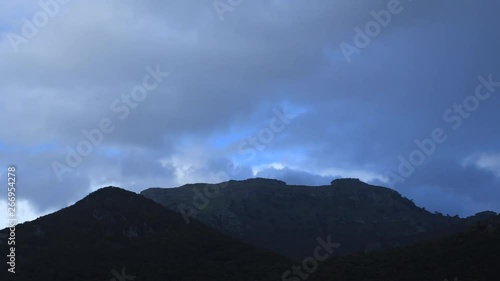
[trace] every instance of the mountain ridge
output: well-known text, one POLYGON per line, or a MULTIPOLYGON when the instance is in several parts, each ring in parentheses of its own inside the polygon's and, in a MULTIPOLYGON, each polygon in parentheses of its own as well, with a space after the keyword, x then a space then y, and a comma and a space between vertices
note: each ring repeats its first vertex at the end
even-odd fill
POLYGON ((240 181, 229 181, 217 184, 190 184, 175 188, 150 188, 139 193, 170 209, 183 214, 186 222, 192 217, 197 219, 229 236, 248 242, 254 245, 297 260, 302 259, 313 245, 316 237, 327 235, 332 235, 344 246, 338 251, 339 255, 365 251, 384 249, 410 244, 422 240, 446 236, 466 229, 477 219, 477 215, 466 218, 450 217, 432 213, 415 205, 412 201, 390 188, 370 185, 357 179, 337 179, 324 186, 308 186, 288 185, 282 181, 271 179, 256 178, 240 181), (292 249, 286 245, 302 241, 298 247, 292 249))

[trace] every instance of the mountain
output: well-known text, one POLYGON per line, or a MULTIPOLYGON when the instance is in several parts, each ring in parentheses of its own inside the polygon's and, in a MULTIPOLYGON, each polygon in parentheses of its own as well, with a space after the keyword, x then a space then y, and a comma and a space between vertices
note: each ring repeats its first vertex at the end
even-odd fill
POLYGON ((484 221, 476 223, 472 230, 435 240, 423 242, 410 246, 379 252, 366 253, 333 259, 318 266, 317 274, 311 276, 310 281, 346 281, 363 281, 367 280, 380 281, 440 281, 447 280, 470 281, 480 281, 497 280, 500 275, 500 215, 484 221))
MULTIPOLYGON (((8 273, 4 261, 0 280, 48 280, 53 281, 134 280, 219 280, 280 280, 282 274, 293 262, 281 256, 257 249, 250 245, 225 236, 194 220, 188 225, 180 215, 138 194, 113 187, 107 187, 93 193, 71 206, 49 215, 16 226, 16 274, 8 273)), ((0 251, 4 259, 10 248, 3 238, 0 243, 0 251)), ((0 233, 4 238, 8 233, 8 229, 3 229, 0 233)))
POLYGON ((187 223, 194 217, 227 235, 250 243, 254 245, 297 260, 307 257, 315 247, 317 238, 329 236, 341 245, 336 252, 336 256, 366 251, 386 249, 410 244, 419 241, 449 235, 465 229, 485 216, 480 214, 476 217, 465 219, 433 214, 418 206, 392 189, 367 184, 356 179, 337 179, 327 186, 295 186, 276 180, 257 178, 240 181, 230 181, 218 184, 191 184, 176 188, 153 188, 144 190, 141 194, 183 215, 187 223))

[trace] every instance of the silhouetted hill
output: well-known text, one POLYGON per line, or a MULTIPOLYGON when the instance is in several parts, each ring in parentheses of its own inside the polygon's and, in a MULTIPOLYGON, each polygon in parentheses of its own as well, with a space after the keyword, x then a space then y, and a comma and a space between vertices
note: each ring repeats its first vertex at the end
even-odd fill
POLYGON ((201 221, 226 234, 280 254, 299 260, 309 255, 316 245, 316 238, 331 235, 335 241, 341 244, 336 254, 347 254, 364 251, 385 249, 452 234, 465 229, 480 218, 464 219, 433 214, 418 206, 392 189, 367 184, 356 179, 340 179, 332 181, 332 185, 315 187, 288 185, 282 181, 258 178, 241 181, 231 181, 218 184, 191 184, 176 188, 153 188, 145 190, 141 194, 175 211, 191 215, 201 221))
POLYGON ((329 281, 363 281, 367 280, 380 281, 441 281, 445 280, 474 281, 481 281, 498 280, 500 273, 500 215, 488 220, 477 223, 472 230, 444 238, 419 243, 412 246, 382 251, 342 257, 327 261, 319 266, 318 272, 308 280, 329 281))
MULTIPOLYGON (((94 192, 72 206, 30 222, 18 225, 16 229, 16 275, 7 273, 6 262, 2 264, 1 280, 85 281, 127 280, 118 278, 115 274, 123 274, 122 270, 129 276, 136 276, 135 280, 218 280, 280 280, 282 272, 292 264, 288 259, 253 247, 248 244, 233 239, 219 233, 194 220, 188 226, 181 216, 140 195, 114 187, 107 187, 94 192)), ((4 253, 8 253, 7 245, 2 241, 0 251, 5 260, 4 253)), ((4 229, 0 233, 6 234, 8 229, 4 229)))

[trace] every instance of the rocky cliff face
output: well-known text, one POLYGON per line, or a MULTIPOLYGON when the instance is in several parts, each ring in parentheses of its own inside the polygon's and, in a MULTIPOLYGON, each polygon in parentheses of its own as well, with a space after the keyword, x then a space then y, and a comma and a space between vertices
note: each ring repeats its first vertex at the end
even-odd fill
POLYGON ((257 246, 297 259, 310 255, 317 237, 331 235, 335 241, 343 245, 338 249, 337 254, 344 254, 389 248, 407 244, 424 239, 439 237, 459 231, 470 225, 468 220, 433 214, 419 207, 392 189, 369 185, 356 179, 342 179, 333 181, 330 186, 290 186, 281 181, 265 179, 252 179, 244 181, 231 181, 219 184, 200 184, 188 185, 177 188, 144 190, 141 194, 173 210, 187 214, 230 236, 249 242, 257 246))

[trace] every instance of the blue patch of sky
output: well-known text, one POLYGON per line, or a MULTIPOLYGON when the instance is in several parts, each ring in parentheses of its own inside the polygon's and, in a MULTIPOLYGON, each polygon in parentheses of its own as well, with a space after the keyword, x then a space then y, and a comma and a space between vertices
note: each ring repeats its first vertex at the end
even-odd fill
POLYGON ((287 101, 281 103, 277 106, 268 102, 261 106, 253 115, 249 117, 249 122, 253 123, 246 126, 239 125, 238 127, 232 127, 226 132, 214 135, 210 140, 212 147, 216 149, 221 149, 233 145, 240 145, 240 143, 245 142, 249 137, 256 136, 260 130, 270 127, 270 121, 277 116, 275 116, 274 109, 284 108, 286 113, 296 117, 307 112, 308 111, 307 107, 297 105, 287 101))
POLYGON ((22 150, 25 148, 23 146, 13 143, 6 142, 4 141, 0 141, 0 152, 10 152, 10 153, 22 150))
POLYGON ((218 149, 222 149, 235 144, 239 145, 238 144, 245 141, 247 138, 251 136, 254 131, 254 128, 248 128, 244 129, 232 130, 229 132, 215 135, 210 139, 210 143, 213 148, 218 149))
MULTIPOLYGON (((338 49, 334 47, 326 48, 323 50, 323 54, 327 61, 331 63, 331 65, 334 65, 343 64, 347 62, 346 58, 344 54, 341 50, 339 45, 338 49)), ((353 58, 359 54, 355 53, 351 55, 351 59, 355 59, 353 58)))
POLYGON ((56 150, 60 148, 59 144, 56 142, 51 142, 41 143, 33 145, 18 144, 14 143, 9 143, 4 141, 0 141, 0 152, 11 152, 22 151, 26 152, 27 151, 31 153, 42 153, 51 152, 56 150))
POLYGON ((7 151, 9 146, 4 142, 0 141, 0 152, 7 151))
POLYGON ((44 153, 54 151, 58 149, 60 147, 58 143, 56 142, 46 142, 48 143, 43 143, 35 145, 30 147, 30 152, 35 153, 44 153))
POLYGON ((123 150, 116 148, 106 148, 102 149, 103 154, 108 157, 111 158, 122 156, 124 155, 124 154, 123 150))

